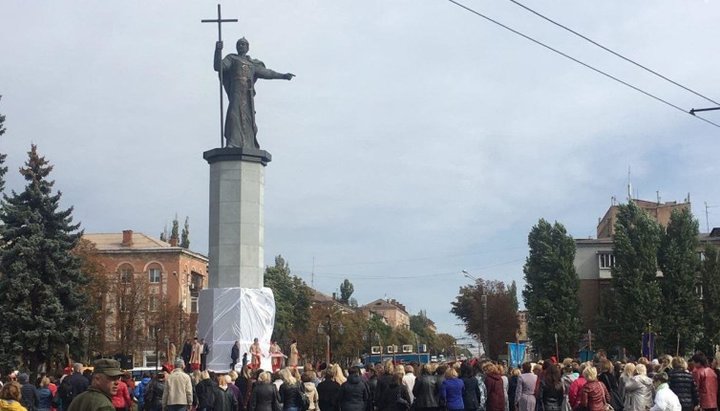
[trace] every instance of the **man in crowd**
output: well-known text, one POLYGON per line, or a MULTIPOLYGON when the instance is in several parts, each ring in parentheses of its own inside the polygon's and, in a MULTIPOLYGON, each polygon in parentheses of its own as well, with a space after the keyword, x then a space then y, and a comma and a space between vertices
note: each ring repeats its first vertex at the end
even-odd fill
MULTIPOLYGON (((80 394, 75 396, 70 405, 67 411, 115 411, 111 399, 117 392, 120 379, 123 374, 118 361, 110 359, 100 359, 95 362, 92 377, 92 382, 89 388, 80 394)), ((82 378, 82 374, 77 374, 82 378)))
POLYGON ((187 410, 192 406, 193 398, 193 393, 191 379, 183 370, 185 365, 182 359, 175 360, 175 367, 166 380, 162 398, 163 409, 170 411, 182 411, 187 410))

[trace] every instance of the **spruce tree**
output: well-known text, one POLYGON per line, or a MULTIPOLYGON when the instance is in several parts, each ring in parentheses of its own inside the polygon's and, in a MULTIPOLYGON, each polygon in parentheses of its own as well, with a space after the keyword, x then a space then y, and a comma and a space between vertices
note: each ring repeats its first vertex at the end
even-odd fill
POLYGON ((184 226, 181 232, 180 247, 188 249, 190 244, 189 235, 189 217, 186 217, 185 221, 184 222, 184 226))
POLYGON ((555 333, 557 333, 560 356, 570 356, 576 354, 581 330, 578 295, 579 279, 574 267, 575 243, 562 224, 556 222, 552 225, 544 219, 540 219, 537 225, 533 227, 528 236, 529 254, 524 267, 526 286, 522 293, 528 313, 528 333, 535 346, 543 356, 555 355, 555 333))
MULTIPOLYGON (((4 192, 5 185, 5 181, 4 177, 8 169, 4 164, 7 156, 8 155, 0 153, 0 193, 4 192)), ((4 135, 6 130, 4 126, 5 119, 6 117, 0 113, 0 136, 4 135)), ((0 100, 3 98, 0 94, 0 100)))
POLYGON ((19 366, 18 361, 28 366, 33 373, 39 366, 64 353, 66 343, 77 358, 82 351, 84 340, 81 336, 81 328, 86 316, 86 297, 81 287, 89 282, 81 270, 81 260, 71 252, 80 239, 79 224, 72 224, 72 208, 61 210, 59 206, 61 193, 52 194, 53 183, 48 177, 53 167, 38 154, 36 146, 32 145, 27 162, 20 171, 27 183, 23 192, 5 196, 0 212, 0 233, 6 245, 0 250, 0 311, 2 315, 3 325, 0 329, 0 363, 6 367, 19 366))
POLYGON ((170 239, 171 243, 174 239, 176 245, 178 243, 180 238, 179 235, 179 224, 178 219, 176 213, 175 217, 172 222, 172 226, 170 235, 170 239))
POLYGON ((707 245, 703 251, 704 258, 701 268, 702 300, 703 316, 702 315, 703 327, 701 346, 703 352, 710 353, 714 352, 714 345, 720 343, 720 256, 716 248, 711 245, 707 245))
POLYGON ((662 295, 657 277, 658 267, 657 257, 661 239, 661 227, 646 212, 631 201, 626 205, 620 205, 615 226, 615 234, 613 238, 613 251, 615 258, 615 264, 611 271, 613 292, 616 300, 616 311, 622 314, 622 326, 618 328, 618 344, 626 348, 630 354, 639 346, 642 333, 659 325, 662 295))
POLYGON ((680 341, 679 354, 682 355, 695 347, 702 328, 702 318, 701 303, 695 292, 696 278, 699 268, 700 261, 697 254, 699 229, 698 224, 688 209, 673 211, 665 233, 663 236, 659 256, 659 263, 663 276, 660 283, 664 299, 662 308, 663 318, 659 341, 664 348, 665 353, 676 355, 678 336, 680 341))

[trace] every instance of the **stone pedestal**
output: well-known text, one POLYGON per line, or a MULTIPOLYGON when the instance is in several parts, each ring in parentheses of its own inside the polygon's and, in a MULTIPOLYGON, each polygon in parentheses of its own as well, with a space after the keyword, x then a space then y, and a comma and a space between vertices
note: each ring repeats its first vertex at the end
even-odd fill
POLYGON ((209 268, 210 288, 240 287, 245 288, 262 288, 264 269, 264 168, 272 159, 267 151, 236 148, 219 148, 205 152, 204 157, 210 165, 209 234, 209 268))

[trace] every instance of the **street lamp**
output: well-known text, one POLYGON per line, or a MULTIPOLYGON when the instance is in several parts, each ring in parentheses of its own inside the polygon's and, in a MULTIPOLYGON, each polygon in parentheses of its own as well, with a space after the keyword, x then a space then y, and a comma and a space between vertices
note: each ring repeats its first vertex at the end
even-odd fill
MULTIPOLYGON (((333 325, 331 320, 331 316, 328 314, 326 317, 326 323, 324 326, 322 323, 318 325, 318 329, 317 330, 319 334, 326 334, 326 364, 331 364, 332 356, 332 349, 331 351, 332 343, 332 329, 333 325)), ((343 335, 344 331, 344 325, 340 322, 337 327, 338 334, 343 335)))
MULTIPOLYGON (((487 300, 487 294, 484 285, 482 289, 481 302, 483 314, 483 334, 482 339, 483 343, 483 347, 486 353, 489 352, 489 344, 488 323, 487 300)), ((479 279, 478 279, 465 270, 462 270, 462 274, 467 278, 474 280, 476 283, 476 285, 480 283, 479 279)))

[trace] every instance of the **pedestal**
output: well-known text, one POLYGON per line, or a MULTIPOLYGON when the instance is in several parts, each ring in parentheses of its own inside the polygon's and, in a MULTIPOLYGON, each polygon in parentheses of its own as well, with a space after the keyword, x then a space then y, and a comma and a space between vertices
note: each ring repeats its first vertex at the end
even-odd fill
POLYGON ((204 157, 210 165, 209 232, 209 268, 210 288, 240 287, 245 288, 262 288, 264 269, 264 168, 272 158, 267 151, 236 148, 220 148, 205 152, 204 157))
MULTIPOLYGON (((268 354, 274 325, 275 303, 272 291, 268 288, 256 289, 234 288, 201 290, 199 297, 199 310, 198 335, 209 344, 210 351, 207 358, 207 370, 225 373, 230 370, 232 346, 236 341, 240 340, 240 357, 237 368, 242 365, 242 354, 248 352, 254 338, 258 338, 263 353, 268 354)), ((266 357, 261 365, 263 369, 270 369, 270 358, 266 357)))

